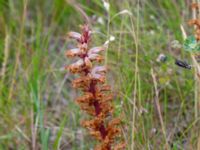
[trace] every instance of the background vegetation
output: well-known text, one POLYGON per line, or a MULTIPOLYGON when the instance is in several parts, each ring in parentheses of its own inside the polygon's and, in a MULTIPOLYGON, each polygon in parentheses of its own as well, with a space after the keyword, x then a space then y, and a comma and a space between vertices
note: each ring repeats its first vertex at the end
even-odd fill
POLYGON ((192 15, 189 6, 191 2, 186 0, 110 0, 110 11, 107 12, 101 0, 78 0, 74 1, 68 0, 0 0, 0 149, 5 150, 52 149, 87 150, 93 147, 94 143, 79 124, 80 120, 87 116, 79 110, 73 100, 79 94, 71 86, 71 81, 73 77, 63 67, 71 62, 65 56, 65 50, 73 46, 72 42, 65 38, 67 32, 72 30, 79 31, 79 25, 83 24, 85 19, 84 14, 88 17, 95 32, 93 42, 96 45, 100 45, 106 41, 112 35, 116 39, 110 43, 107 55, 105 57, 110 70, 108 81, 115 92, 116 114, 121 114, 124 122, 124 136, 128 144, 127 149, 146 150, 161 150, 165 149, 166 141, 168 141, 170 150, 188 150, 197 149, 198 135, 198 127, 199 117, 194 117, 195 108, 194 105, 194 86, 193 69, 189 70, 180 68, 174 64, 174 60, 177 58, 191 62, 187 53, 182 50, 179 43, 183 43, 182 34, 180 28, 181 23, 190 35, 193 29, 189 29, 187 22, 192 15), (168 57, 166 61, 161 61, 157 58, 161 53, 168 57), (162 117, 157 111, 158 108, 156 104, 160 105, 162 117))

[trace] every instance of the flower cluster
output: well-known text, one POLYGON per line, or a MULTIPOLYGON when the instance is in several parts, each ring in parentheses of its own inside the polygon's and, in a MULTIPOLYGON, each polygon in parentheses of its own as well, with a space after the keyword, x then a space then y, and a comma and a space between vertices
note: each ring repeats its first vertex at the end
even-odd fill
MULTIPOLYGON (((195 19, 191 19, 188 23, 190 25, 196 26, 195 27, 195 37, 198 42, 200 39, 200 19, 194 18, 195 19)), ((191 9, 198 10, 199 10, 200 6, 198 3, 192 3, 191 7, 193 8, 191 9)))
POLYGON ((74 88, 78 88, 83 91, 83 95, 76 99, 76 103, 79 105, 81 109, 91 115, 91 119, 86 121, 86 120, 82 121, 81 125, 88 129, 90 134, 98 140, 100 144, 95 147, 96 150, 112 150, 110 149, 118 150, 126 148, 124 142, 116 144, 115 138, 120 135, 121 131, 118 126, 122 121, 118 118, 112 118, 113 110, 114 112, 114 107, 112 103, 112 95, 110 91, 110 86, 105 84, 106 66, 94 66, 94 62, 99 63, 103 61, 103 57, 99 54, 103 51, 105 51, 105 47, 103 46, 98 47, 90 48, 91 35, 91 31, 88 25, 85 25, 81 27, 82 29, 82 34, 75 32, 69 32, 68 37, 76 40, 78 44, 77 43, 77 48, 71 49, 66 52, 66 57, 75 57, 80 58, 76 62, 66 67, 71 73, 75 74, 79 74, 79 78, 75 79, 72 84, 74 88))

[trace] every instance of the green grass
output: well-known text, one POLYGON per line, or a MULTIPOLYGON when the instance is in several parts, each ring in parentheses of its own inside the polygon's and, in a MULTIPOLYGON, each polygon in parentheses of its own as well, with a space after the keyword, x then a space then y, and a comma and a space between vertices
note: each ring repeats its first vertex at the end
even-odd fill
POLYGON ((86 131, 80 126, 79 122, 87 116, 81 112, 78 106, 72 101, 80 94, 71 87, 71 82, 74 77, 62 68, 71 62, 63 55, 72 42, 63 38, 67 32, 73 30, 79 30, 79 25, 84 23, 83 16, 74 6, 78 5, 90 18, 102 18, 105 24, 100 24, 94 19, 93 22, 93 28, 102 34, 94 34, 93 45, 100 45, 105 42, 110 35, 115 36, 115 41, 110 43, 106 59, 110 70, 108 77, 108 81, 112 86, 115 93, 118 93, 116 100, 116 114, 122 114, 124 125, 124 136, 127 142, 127 149, 153 149, 164 150, 165 141, 161 127, 160 122, 155 105, 155 91, 151 71, 153 69, 157 80, 159 92, 159 101, 167 136, 171 134, 169 139, 170 149, 174 150, 191 149, 196 149, 197 143, 199 119, 194 117, 194 87, 193 70, 187 70, 179 68, 174 65, 174 58, 178 58, 185 59, 191 62, 189 55, 181 50, 175 49, 171 47, 171 42, 175 40, 183 42, 182 36, 179 24, 183 24, 188 34, 193 34, 187 25, 187 20, 192 16, 186 2, 182 0, 164 0, 140 1, 140 6, 138 7, 136 0, 128 0, 124 1, 116 0, 110 0, 111 8, 108 16, 101 1, 97 0, 76 1, 76 4, 62 0, 58 1, 48 0, 21 0, 17 1, 11 0, 0 0, 0 73, 4 72, 0 77, 0 149, 4 150, 11 149, 25 150, 34 148, 43 150, 52 149, 70 149, 77 150, 81 149, 86 150, 93 147, 95 142, 88 135, 86 131), (163 53, 169 57, 165 63, 155 61, 160 53, 163 53), (129 10, 133 15, 124 14, 119 15, 114 18, 111 18, 124 9, 129 10))

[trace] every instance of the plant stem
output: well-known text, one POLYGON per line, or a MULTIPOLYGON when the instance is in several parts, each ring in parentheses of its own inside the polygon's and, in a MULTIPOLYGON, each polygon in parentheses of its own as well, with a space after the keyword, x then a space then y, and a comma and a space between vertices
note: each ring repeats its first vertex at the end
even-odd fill
MULTIPOLYGON (((94 96, 93 105, 95 109, 95 113, 96 117, 100 114, 102 110, 98 101, 97 99, 96 101, 96 90, 97 82, 93 80, 92 80, 89 86, 89 90, 88 90, 91 94, 92 92, 93 98, 94 96)), ((106 139, 105 138, 107 134, 106 127, 105 129, 104 122, 102 122, 99 126, 99 131, 101 135, 102 139, 106 139)), ((86 77, 90 72, 90 70, 86 69, 85 71, 84 69, 85 75, 86 77)), ((111 150, 111 149, 110 145, 108 148, 107 146, 107 150, 111 150)), ((83 60, 85 59, 84 57, 83 60)))
MULTIPOLYGON (((93 94, 94 98, 95 98, 96 92, 96 85, 97 83, 95 81, 91 81, 89 89, 89 93, 90 92, 93 94)), ((95 109, 96 116, 98 116, 101 112, 100 104, 99 103, 96 99, 94 99, 93 105, 95 109)), ((104 140, 105 136, 106 138, 107 132, 103 123, 104 122, 102 122, 99 128, 100 134, 101 132, 101 136, 104 140)))

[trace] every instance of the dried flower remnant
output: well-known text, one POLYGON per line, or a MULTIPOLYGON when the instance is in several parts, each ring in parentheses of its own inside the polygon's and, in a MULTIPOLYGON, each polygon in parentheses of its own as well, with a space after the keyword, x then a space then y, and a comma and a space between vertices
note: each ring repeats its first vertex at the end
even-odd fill
POLYGON ((193 19, 189 21, 188 24, 190 25, 194 25, 196 27, 195 30, 195 37, 198 42, 200 39, 200 20, 198 19, 193 19))
MULTIPOLYGON (((200 19, 196 18, 189 20, 188 24, 192 26, 192 25, 195 26, 195 37, 198 42, 200 39, 200 19)), ((191 8, 195 10, 199 10, 200 6, 198 3, 192 3, 191 8)))
POLYGON ((192 9, 199 9, 200 5, 197 3, 192 3, 191 6, 192 9))
POLYGON ((91 35, 91 31, 88 25, 85 25, 81 27, 82 29, 82 34, 75 32, 69 32, 67 36, 77 41, 77 48, 71 49, 66 52, 66 57, 78 57, 79 59, 74 63, 66 67, 71 73, 75 74, 79 74, 79 78, 75 79, 72 84, 74 88, 78 88, 83 91, 83 95, 75 100, 78 105, 79 105, 82 110, 86 112, 90 115, 92 119, 82 121, 81 125, 89 130, 89 133, 99 141, 99 145, 95 146, 95 150, 112 150, 110 149, 118 150, 125 149, 125 143, 123 142, 119 144, 115 145, 115 138, 121 134, 121 129, 117 126, 121 124, 121 120, 117 118, 112 118, 111 120, 107 119, 109 115, 111 117, 114 110, 114 107, 112 103, 112 94, 110 94, 110 86, 105 84, 106 77, 105 77, 107 68, 104 66, 94 66, 94 63, 99 63, 103 61, 103 57, 99 54, 106 50, 105 46, 102 46, 90 48, 91 35))

